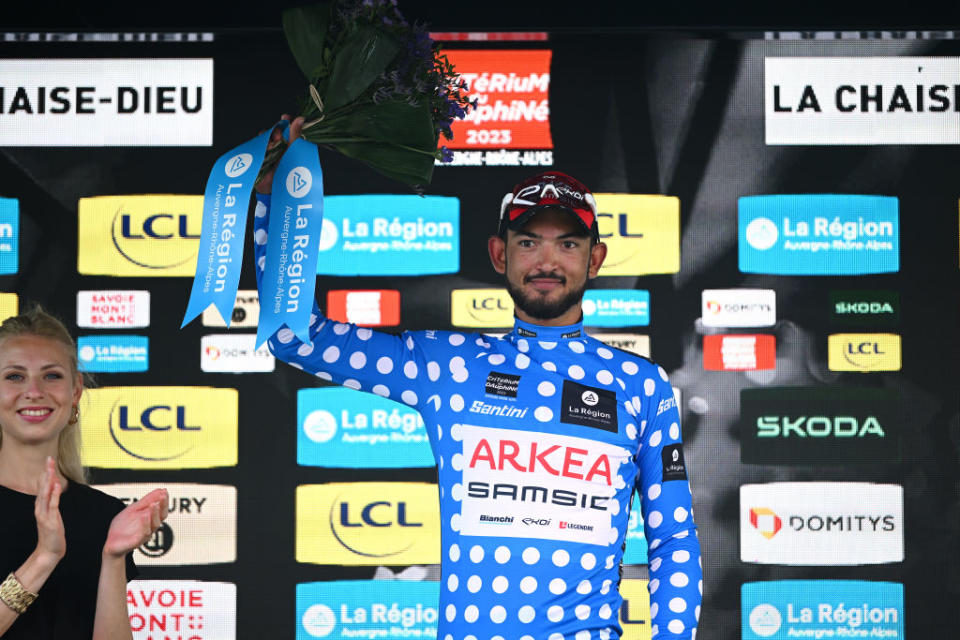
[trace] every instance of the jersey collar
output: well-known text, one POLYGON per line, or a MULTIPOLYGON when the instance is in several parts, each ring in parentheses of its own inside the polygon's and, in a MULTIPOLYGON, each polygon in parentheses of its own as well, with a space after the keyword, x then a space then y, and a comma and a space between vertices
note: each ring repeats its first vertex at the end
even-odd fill
POLYGON ((559 341, 575 339, 586 337, 586 334, 583 328, 582 321, 574 324, 562 326, 546 326, 533 324, 525 322, 515 317, 515 323, 514 328, 510 335, 515 340, 519 338, 535 338, 539 340, 554 341, 559 341))

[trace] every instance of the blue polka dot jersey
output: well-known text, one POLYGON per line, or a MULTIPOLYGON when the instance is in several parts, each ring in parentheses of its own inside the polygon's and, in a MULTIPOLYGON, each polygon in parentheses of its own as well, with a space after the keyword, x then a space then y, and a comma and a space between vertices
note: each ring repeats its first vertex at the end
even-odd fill
MULTIPOLYGON (((269 347, 278 358, 323 379, 400 401, 421 412, 439 468, 442 561, 438 637, 444 640, 605 640, 620 637, 618 583, 633 490, 639 491, 649 551, 652 637, 694 639, 702 592, 700 552, 683 458, 678 408, 665 371, 644 358, 612 348, 585 334, 581 325, 546 327, 517 321, 513 330, 501 338, 464 332, 418 331, 395 336, 325 319, 315 307, 308 343, 300 342, 286 326, 271 337, 269 347)), ((270 197, 259 196, 254 216, 258 287, 262 278, 270 197)))

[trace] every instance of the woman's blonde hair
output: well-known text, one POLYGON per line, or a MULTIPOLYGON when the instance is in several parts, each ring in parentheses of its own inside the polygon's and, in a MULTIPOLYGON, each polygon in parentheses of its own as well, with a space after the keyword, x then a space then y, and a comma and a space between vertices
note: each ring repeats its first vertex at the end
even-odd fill
MULTIPOLYGON (((66 347, 71 374, 74 381, 84 383, 84 376, 79 372, 76 345, 68 330, 60 320, 43 310, 39 304, 29 310, 5 320, 0 326, 0 349, 2 342, 8 338, 27 335, 41 337, 55 341, 66 347)), ((58 466, 61 473, 70 480, 83 484, 87 483, 86 472, 81 462, 80 450, 81 446, 79 419, 74 422, 72 417, 59 436, 58 445, 58 466)), ((0 432, 0 448, 2 448, 2 432, 0 432)))

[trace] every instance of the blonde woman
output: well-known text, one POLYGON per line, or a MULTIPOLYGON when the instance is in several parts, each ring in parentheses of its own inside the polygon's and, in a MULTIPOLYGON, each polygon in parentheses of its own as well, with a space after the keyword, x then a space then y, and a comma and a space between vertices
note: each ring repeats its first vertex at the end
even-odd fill
POLYGON ((137 574, 129 553, 147 540, 166 516, 168 499, 166 491, 158 489, 125 508, 120 501, 87 486, 79 452, 80 399, 85 385, 78 369, 75 343, 62 323, 38 307, 0 324, 0 636, 5 640, 85 639, 108 640, 132 638, 126 603, 126 583, 137 574))

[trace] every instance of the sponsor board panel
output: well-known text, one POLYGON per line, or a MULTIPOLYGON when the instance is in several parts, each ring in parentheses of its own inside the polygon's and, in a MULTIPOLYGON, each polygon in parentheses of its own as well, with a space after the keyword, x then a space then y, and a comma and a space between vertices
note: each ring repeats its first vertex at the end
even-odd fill
POLYGON ((639 494, 634 493, 631 502, 631 508, 626 537, 623 558, 623 564, 648 564, 648 545, 645 534, 639 494))
POLYGON ((899 203, 897 197, 840 194, 808 194, 804 195, 765 195, 740 197, 738 201, 738 242, 740 272, 788 275, 856 275, 897 272, 899 268, 899 203))
POLYGON ((869 145, 892 144, 960 144, 960 120, 956 114, 957 97, 953 88, 960 74, 960 57, 888 57, 765 57, 765 135, 767 145, 869 145))
POLYGON ((0 293, 0 322, 19 313, 19 299, 17 293, 0 293))
POLYGON ((141 372, 149 370, 149 341, 146 336, 130 335, 108 335, 78 336, 77 341, 78 364, 81 371, 110 373, 125 372, 141 372))
POLYGON ((296 599, 297 640, 312 640, 317 637, 338 640, 350 638, 436 638, 438 620, 439 582, 431 581, 348 580, 297 584, 296 599))
POLYGON ((386 482, 364 482, 298 486, 296 492, 296 561, 303 563, 340 565, 389 565, 438 564, 440 560, 440 530, 437 486, 433 484, 386 482))
POLYGON ((833 464, 898 462, 901 458, 901 440, 903 429, 899 407, 899 395, 895 390, 875 388, 780 387, 743 389, 740 393, 741 462, 752 464, 833 464))
POLYGON ((845 333, 828 335, 828 368, 833 371, 875 372, 880 371, 899 371, 901 367, 901 338, 898 334, 867 333, 859 334, 845 333))
MULTIPOLYGON (((256 328, 259 320, 259 296, 257 290, 238 290, 231 319, 230 329, 245 328, 256 328)), ((215 307, 211 305, 202 313, 202 325, 209 327, 226 327, 226 323, 215 307)))
POLYGON ((258 350, 255 345, 256 334, 213 334, 201 337, 201 345, 200 366, 202 371, 207 372, 235 373, 256 372, 272 372, 275 367, 275 358, 270 352, 265 341, 258 350))
POLYGON ((650 357, 650 337, 647 335, 624 333, 598 333, 591 331, 589 335, 609 346, 636 354, 648 358, 650 357))
POLYGON ((340 322, 347 322, 362 326, 374 327, 379 326, 396 326, 400 324, 401 295, 398 290, 332 290, 327 293, 326 314, 328 318, 340 322))
POLYGON ((19 203, 17 199, 0 197, 0 275, 17 273, 19 262, 19 203))
POLYGON ((837 324, 883 326, 889 326, 899 323, 900 317, 900 305, 899 292, 878 290, 846 290, 830 292, 830 320, 837 324))
POLYGON ((0 110, 7 125, 0 132, 0 146, 60 147, 109 146, 211 146, 213 130, 213 60, 184 58, 166 59, 89 59, 9 59, 0 61, 0 110))
POLYGON ((77 292, 77 326, 83 328, 108 329, 143 328, 150 325, 150 292, 143 290, 83 290, 77 292))
POLYGON ((134 640, 158 640, 162 638, 190 640, 236 640, 236 612, 237 602, 236 585, 232 583, 188 580, 133 580, 127 584, 127 607, 134 640))
POLYGON ((776 292, 770 289, 715 289, 702 291, 702 304, 701 321, 705 327, 718 327, 737 328, 774 326, 776 322, 776 292))
POLYGON ((459 200, 452 197, 375 194, 359 195, 327 196, 324 201, 324 213, 317 269, 318 275, 366 276, 391 276, 454 273, 459 270, 459 200))
POLYGON ((550 129, 549 104, 550 67, 552 52, 548 50, 469 50, 445 49, 444 53, 468 85, 471 98, 477 98, 478 106, 470 111, 463 120, 455 120, 451 125, 452 139, 443 139, 442 144, 451 149, 463 150, 486 149, 552 149, 553 145, 550 129))
POLYGON ((607 245, 608 252, 598 275, 605 276, 639 275, 677 273, 680 268, 680 201, 675 196, 628 194, 596 193, 595 197, 598 209, 597 223, 601 241, 607 245))
POLYGON ((723 335, 705 335, 703 341, 703 365, 705 370, 726 371, 771 370, 776 368, 776 336, 765 334, 725 334, 723 335))
POLYGON ((403 404, 378 396, 342 387, 298 389, 297 396, 298 432, 297 437, 297 461, 299 465, 344 468, 392 468, 433 467, 435 463, 422 417, 417 411, 403 404))
POLYGON ((464 494, 460 503, 460 531, 462 535, 532 538, 567 541, 606 546, 619 537, 611 519, 618 507, 610 507, 618 490, 614 482, 621 464, 627 464, 631 454, 624 448, 604 442, 571 436, 461 424, 458 430, 462 440, 464 494), (534 462, 522 464, 517 460, 534 462))
POLYGON ((495 327, 512 327, 514 323, 514 302, 505 288, 490 288, 488 289, 456 289, 451 292, 451 325, 461 327, 480 328, 495 327))
POLYGON ((605 327, 647 326, 650 322, 650 293, 645 290, 619 289, 586 290, 582 303, 583 313, 583 324, 587 326, 605 327))
POLYGON ((125 277, 193 277, 199 245, 203 199, 203 195, 129 195, 125 196, 104 196, 81 198, 78 204, 78 272, 82 275, 101 275, 125 277))
POLYGON ((902 562, 904 557, 903 514, 903 488, 899 485, 844 482, 786 482, 755 485, 741 485, 740 490, 741 561, 751 563, 802 566, 842 566, 902 562))
POLYGON ((648 640, 652 637, 649 595, 647 579, 621 579, 619 589, 623 601, 619 613, 619 621, 623 631, 620 640, 648 640))
POLYGON ((236 465, 238 452, 238 395, 236 390, 206 387, 162 386, 107 387, 87 389, 81 402, 82 461, 85 466, 124 469, 168 469, 224 467, 236 465))
POLYGON ((900 583, 847 580, 782 580, 764 582, 744 583, 741 587, 742 640, 785 640, 798 637, 821 638, 855 638, 859 637, 903 639, 904 589, 900 583))
MULTIPOLYGON (((139 566, 201 565, 234 562, 236 558, 237 528, 237 490, 234 486, 181 483, 163 483, 169 494, 168 516, 151 538, 135 550, 134 559, 139 566)), ((94 487, 130 505, 157 487, 155 483, 100 484, 94 487)))

